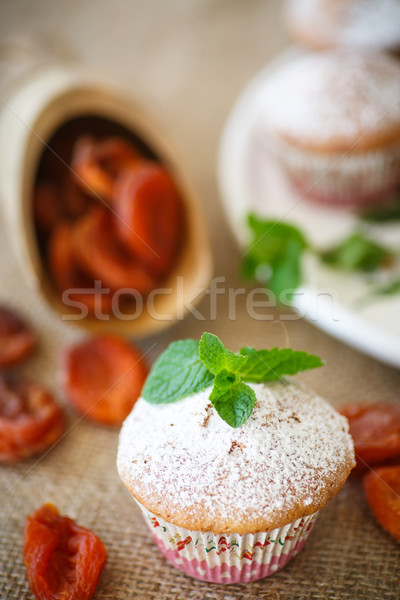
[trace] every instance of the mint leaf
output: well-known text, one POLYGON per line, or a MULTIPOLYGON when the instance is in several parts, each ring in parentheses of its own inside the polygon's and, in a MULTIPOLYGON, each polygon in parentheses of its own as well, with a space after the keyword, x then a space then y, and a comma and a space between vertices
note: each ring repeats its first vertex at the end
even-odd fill
MULTIPOLYGON (((285 304, 291 300, 291 295, 302 283, 302 258, 306 248, 314 252, 322 262, 335 268, 351 271, 370 272, 390 264, 395 259, 395 253, 369 238, 361 232, 356 231, 331 248, 321 251, 310 247, 307 240, 301 231, 296 227, 281 221, 265 220, 258 217, 254 214, 248 214, 248 224, 252 233, 250 243, 242 258, 242 273, 244 277, 257 280, 271 290, 278 301, 285 304)), ((375 212, 371 211, 364 214, 363 218, 367 220, 381 222, 400 218, 400 196, 390 204, 375 212)))
POLYGON ((215 375, 224 369, 235 372, 246 362, 247 358, 239 354, 236 354, 226 349, 226 348, 216 335, 209 333, 204 333, 199 344, 199 353, 200 359, 208 370, 215 375))
POLYGON ((240 382, 240 379, 238 375, 228 371, 224 369, 218 373, 215 377, 214 383, 214 387, 216 387, 221 390, 230 388, 233 385, 240 382))
POLYGON ((395 279, 379 287, 375 288, 372 292, 372 294, 377 295, 389 296, 399 294, 400 292, 400 279, 395 279))
POLYGON ((275 264, 268 282, 268 286, 275 295, 276 298, 281 299, 283 292, 287 294, 286 299, 291 300, 294 291, 300 286, 302 279, 301 267, 302 247, 298 242, 289 240, 281 257, 275 264))
POLYGON ((250 347, 245 347, 240 350, 240 353, 247 357, 247 361, 243 367, 239 371, 242 380, 255 383, 278 380, 285 375, 293 375, 301 371, 319 367, 325 364, 318 356, 312 355, 302 351, 297 351, 287 348, 282 349, 274 348, 270 350, 256 350, 250 347))
POLYGON ((229 425, 234 428, 241 426, 250 416, 255 406, 256 398, 254 390, 245 384, 239 382, 227 388, 221 388, 214 386, 210 396, 210 401, 222 419, 229 425))
POLYGON ((382 223, 400 219, 400 195, 398 194, 391 202, 380 207, 376 208, 372 208, 368 209, 365 213, 361 215, 361 218, 366 221, 382 223))
POLYGON ((297 241, 305 247, 308 245, 304 235, 296 226, 281 221, 271 220, 266 220, 257 216, 255 213, 249 213, 247 218, 249 227, 250 227, 253 233, 254 237, 258 239, 266 237, 280 239, 285 238, 297 241))
POLYGON ((384 296, 392 296, 400 294, 400 279, 394 279, 372 289, 367 296, 362 297, 355 302, 355 305, 359 307, 364 307, 373 302, 376 301, 377 297, 384 296))
POLYGON ((188 339, 171 343, 155 362, 142 391, 142 395, 145 400, 152 404, 171 403, 198 392, 206 388, 212 384, 214 377, 199 358, 199 341, 188 339))
POLYGON ((216 335, 204 332, 199 345, 199 354, 200 358, 208 370, 215 374, 214 386, 210 396, 210 400, 220 417, 232 427, 239 427, 250 415, 254 408, 256 399, 254 391, 248 386, 240 381, 238 373, 244 366, 247 360, 246 356, 229 351, 216 335))
POLYGON ((256 397, 253 389, 244 382, 263 382, 276 380, 285 375, 291 375, 303 370, 318 367, 325 363, 316 356, 289 349, 256 350, 249 347, 242 348, 238 354, 228 350, 216 335, 204 333, 200 342, 190 339, 174 342, 161 354, 154 364, 143 389, 142 396, 148 402, 154 404, 172 403, 205 389, 215 382, 209 398, 221 418, 234 428, 238 427, 249 417, 255 406, 256 397))
POLYGON ((253 278, 259 281, 272 291, 279 301, 282 293, 288 290, 294 290, 300 285, 302 276, 301 271, 301 262, 303 251, 307 248, 308 244, 306 239, 300 230, 292 225, 276 221, 259 219, 255 214, 248 214, 248 224, 252 231, 252 238, 250 244, 243 257, 242 266, 243 275, 248 278, 253 278))
POLYGON ((336 246, 328 250, 320 252, 319 255, 322 261, 327 264, 334 267, 350 271, 356 271, 369 272, 383 266, 392 260, 394 256, 392 252, 370 239, 360 232, 356 232, 343 240, 336 246))

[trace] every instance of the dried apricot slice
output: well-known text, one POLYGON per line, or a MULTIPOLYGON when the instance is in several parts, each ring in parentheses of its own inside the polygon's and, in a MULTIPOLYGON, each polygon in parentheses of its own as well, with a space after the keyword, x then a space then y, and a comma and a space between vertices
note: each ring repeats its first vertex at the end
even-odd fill
POLYGON ((96 141, 92 136, 82 136, 77 141, 74 147, 72 157, 72 168, 75 173, 76 180, 83 190, 96 198, 99 197, 108 202, 112 201, 115 180, 120 171, 142 159, 141 156, 131 144, 122 138, 108 138, 102 141, 96 141))
POLYGON ((65 430, 65 418, 63 410, 55 401, 52 395, 40 384, 26 379, 0 376, 0 461, 11 462, 28 457, 43 451, 48 448, 58 440, 65 430))
POLYGON ((121 240, 128 249, 135 254, 153 271, 158 274, 167 272, 177 251, 182 220, 182 206, 179 192, 172 178, 168 172, 162 165, 144 161, 139 163, 133 168, 123 171, 115 187, 114 202, 115 209, 119 217, 116 225, 121 240))
POLYGON ((45 234, 49 233, 56 224, 61 215, 61 211, 60 200, 57 188, 55 184, 50 182, 43 182, 36 185, 33 195, 33 212, 36 225, 39 231, 45 234))
POLYGON ((146 294, 156 286, 156 280, 137 259, 125 251, 118 240, 112 220, 112 214, 98 206, 89 211, 86 215, 77 221, 74 230, 73 242, 75 255, 81 267, 93 277, 101 280, 113 289, 130 288, 136 290, 142 294, 146 294))
POLYGON ((73 225, 65 221, 61 221, 56 228, 50 240, 49 247, 49 255, 48 260, 51 273, 54 280, 58 287, 62 291, 74 287, 82 287, 90 281, 78 267, 74 258, 72 242, 72 235, 73 225))
POLYGON ((101 293, 95 290, 93 282, 78 266, 76 262, 73 250, 73 225, 65 221, 61 221, 54 230, 49 242, 49 256, 48 261, 52 277, 60 292, 81 289, 81 291, 68 291, 68 297, 75 305, 79 302, 85 305, 91 314, 99 314, 99 311, 106 314, 110 314, 112 307, 112 296, 111 291, 101 293))
POLYGON ((25 520, 24 532, 23 555, 30 587, 37 600, 90 600, 94 593, 107 557, 105 546, 101 540, 88 529, 78 525, 75 521, 66 516, 61 516, 57 508, 50 504, 45 504, 25 520))
POLYGON ((80 186, 76 182, 69 170, 65 175, 62 181, 62 196, 63 210, 66 217, 73 219, 77 218, 83 215, 92 201, 82 190, 80 186))
POLYGON ((400 542, 400 466, 376 467, 375 469, 364 476, 363 483, 369 505, 380 525, 396 538, 400 542))
POLYGON ((355 404, 351 404, 340 408, 340 412, 349 419, 350 431, 354 441, 357 463, 357 470, 362 470, 367 465, 373 465, 381 462, 385 460, 400 456, 400 405, 397 405, 381 402, 365 405, 355 404))
POLYGON ((8 367, 22 360, 31 353, 37 344, 37 340, 36 336, 26 323, 12 311, 4 306, 0 306, 0 368, 8 367))
POLYGON ((140 352, 136 348, 124 341, 114 336, 100 336, 88 340, 68 348, 63 352, 61 364, 61 377, 66 395, 73 406, 91 420, 105 424, 120 425, 128 415, 140 394, 142 387, 147 376, 148 370, 140 352))

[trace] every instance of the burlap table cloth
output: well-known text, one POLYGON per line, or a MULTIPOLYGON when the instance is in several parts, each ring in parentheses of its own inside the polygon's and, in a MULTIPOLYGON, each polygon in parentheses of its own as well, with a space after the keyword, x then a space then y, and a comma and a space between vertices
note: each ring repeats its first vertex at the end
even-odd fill
MULTIPOLYGON (((241 586, 223 586, 198 582, 178 572, 161 557, 137 508, 120 482, 115 467, 118 432, 91 424, 70 413, 69 433, 45 456, 14 466, 0 468, 0 599, 31 599, 21 555, 22 529, 26 515, 48 501, 98 534, 107 546, 108 561, 95 597, 99 599, 172 600, 248 600, 259 597, 270 600, 347 599, 391 599, 399 597, 400 546, 377 526, 366 504, 359 481, 351 481, 322 512, 306 548, 281 572, 258 582, 241 586)), ((239 256, 220 208, 215 177, 215 162, 219 136, 230 107, 243 86, 269 58, 287 44, 281 21, 281 3, 274 0, 226 1, 204 1, 132 2, 129 7, 123 2, 69 2, 64 5, 43 0, 36 3, 34 14, 20 0, 0 6, 0 34, 41 28, 49 38, 62 31, 65 39, 88 63, 114 71, 158 116, 158 120, 183 154, 203 199, 215 255, 215 275, 226 277, 226 287, 238 288, 244 284, 237 276, 239 256)), ((237 298, 236 315, 230 314, 227 295, 218 298, 216 320, 210 313, 209 296, 198 307, 205 320, 190 316, 160 336, 140 342, 150 361, 173 339, 200 336, 205 329, 216 333, 233 349, 245 343, 258 347, 287 345, 317 353, 327 360, 327 367, 300 377, 336 405, 352 401, 398 401, 400 373, 333 340, 303 320, 284 320, 279 310, 268 311, 272 320, 256 321, 247 315, 244 295, 237 298)), ((60 321, 26 286, 14 258, 1 221, 0 238, 0 299, 24 313, 40 334, 40 350, 20 370, 48 384, 63 402, 57 379, 57 358, 60 348, 84 334, 60 321)))

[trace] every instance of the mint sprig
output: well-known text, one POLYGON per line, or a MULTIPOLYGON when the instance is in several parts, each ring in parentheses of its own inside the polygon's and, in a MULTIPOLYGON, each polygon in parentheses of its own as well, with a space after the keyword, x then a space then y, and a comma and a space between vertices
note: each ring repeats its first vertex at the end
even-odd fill
POLYGON ((370 272, 384 266, 393 260, 394 256, 393 252, 365 236, 362 232, 357 231, 351 234, 340 242, 335 246, 325 251, 320 251, 320 258, 324 263, 334 267, 350 271, 370 272))
POLYGON ((356 300, 355 305, 359 307, 363 307, 368 305, 372 302, 376 301, 376 297, 387 297, 396 295, 400 293, 400 278, 395 278, 395 279, 388 281, 385 283, 375 287, 366 295, 356 300))
POLYGON ((234 353, 228 350, 215 334, 204 333, 199 344, 199 355, 200 359, 209 371, 215 375, 224 370, 230 371, 234 373, 239 371, 246 361, 246 357, 234 353))
POLYGON ((360 216, 363 220, 376 223, 381 223, 392 222, 400 219, 400 193, 398 192, 391 202, 385 204, 381 206, 369 208, 360 216))
POLYGON ((394 295, 400 293, 400 279, 395 279, 393 280, 375 288, 371 293, 375 295, 384 296, 389 296, 394 295))
POLYGON ((214 384, 209 399, 221 418, 232 427, 236 428, 242 425, 249 417, 254 409, 256 398, 254 390, 244 382, 260 383, 279 380, 286 375, 292 375, 301 371, 321 366, 325 363, 317 356, 289 349, 256 350, 250 347, 244 347, 237 353, 230 352, 216 335, 204 332, 200 342, 190 339, 171 343, 165 352, 156 360, 143 388, 142 395, 145 400, 153 404, 171 403, 201 391, 214 384))
MULTIPOLYGON (((391 265, 397 256, 394 251, 378 243, 363 232, 360 228, 329 248, 323 249, 316 248, 311 245, 302 231, 293 225, 280 221, 267 220, 250 213, 247 219, 251 235, 250 243, 243 256, 242 263, 242 272, 244 277, 258 281, 273 293, 278 302, 286 304, 292 300, 294 292, 302 283, 302 263, 305 252, 313 253, 318 259, 329 267, 350 272, 360 272, 365 273, 374 272, 391 265)), ((399 293, 395 287, 391 293, 399 293)))
POLYGON ((296 351, 289 348, 265 350, 256 350, 250 347, 245 347, 240 350, 241 354, 247 357, 247 361, 240 371, 240 375, 245 381, 257 383, 261 382, 274 381, 286 375, 293 375, 302 371, 323 366, 324 362, 317 356, 301 351, 296 351))
POLYGON ((301 261, 304 250, 308 247, 308 243, 302 232, 295 226, 282 222, 262 219, 253 214, 248 214, 248 224, 252 235, 250 244, 243 258, 242 269, 243 275, 247 278, 252 278, 259 281, 272 291, 277 299, 281 301, 281 295, 290 291, 294 292, 301 284, 302 276, 301 261))
POLYGON ((226 388, 218 388, 215 384, 210 395, 210 401, 222 419, 229 425, 234 428, 241 426, 250 416, 255 406, 256 398, 254 390, 244 383, 240 382, 226 388))
POLYGON ((174 402, 181 399, 189 394, 193 394, 207 388, 214 381, 214 376, 206 367, 199 357, 199 342, 193 339, 188 339, 173 342, 158 358, 154 364, 150 374, 147 379, 141 395, 151 404, 161 404, 174 402))

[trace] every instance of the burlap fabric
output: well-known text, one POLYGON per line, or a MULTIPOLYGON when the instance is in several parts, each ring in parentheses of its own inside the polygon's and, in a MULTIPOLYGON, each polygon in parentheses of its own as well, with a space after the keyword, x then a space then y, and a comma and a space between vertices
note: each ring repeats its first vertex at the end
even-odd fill
MULTIPOLYGON (((379 528, 369 512, 359 482, 352 480, 322 512, 306 547, 284 570, 264 580, 247 585, 226 587, 192 580, 174 569, 161 557, 140 514, 118 478, 115 465, 118 432, 81 421, 70 412, 70 430, 63 440, 47 455, 11 467, 0 466, 0 598, 10 600, 31 599, 21 555, 22 529, 26 515, 48 501, 98 534, 107 546, 108 561, 95 597, 106 600, 254 600, 299 600, 392 599, 400 597, 400 546, 379 528)), ((272 0, 187 2, 182 0, 132 2, 128 8, 122 0, 107 3, 92 1, 84 2, 52 3, 45 0, 35 3, 35 14, 25 9, 26 4, 20 0, 0 6, 0 33, 41 28, 49 34, 60 31, 87 62, 113 70, 158 114, 159 120, 183 154, 199 189, 207 216, 216 260, 216 275, 227 277, 227 287, 241 286, 237 271, 239 257, 220 208, 215 177, 215 160, 220 132, 232 102, 250 77, 275 53, 286 44, 279 15, 281 3, 272 0), (107 26, 114 24, 111 36, 107 26)), ((334 340, 302 320, 283 321, 279 310, 270 311, 273 320, 257 322, 247 315, 244 296, 238 296, 236 315, 229 314, 227 295, 218 299, 216 320, 210 318, 209 298, 205 298, 199 308, 206 320, 189 317, 158 337, 139 342, 152 360, 173 339, 200 335, 205 329, 217 333, 229 347, 236 348, 245 343, 260 347, 286 344, 317 353, 326 359, 328 366, 300 377, 337 405, 351 401, 369 402, 379 400, 398 402, 400 373, 360 354, 334 340)), ((57 356, 60 348, 83 334, 59 321, 36 295, 28 289, 15 262, 2 221, 0 232, 0 299, 19 309, 35 326, 40 336, 40 350, 20 370, 48 384, 63 402, 57 379, 57 356)))

